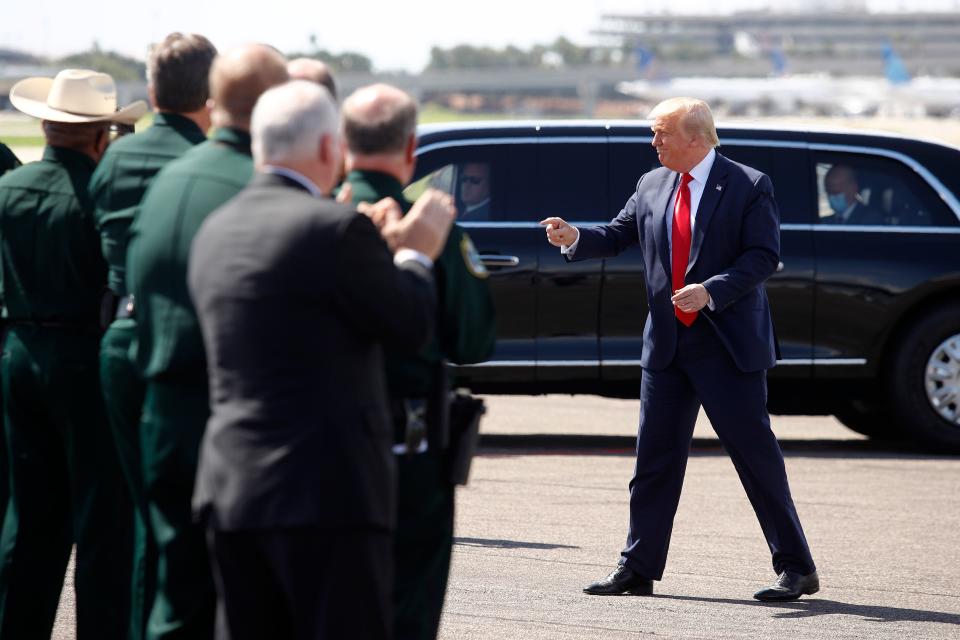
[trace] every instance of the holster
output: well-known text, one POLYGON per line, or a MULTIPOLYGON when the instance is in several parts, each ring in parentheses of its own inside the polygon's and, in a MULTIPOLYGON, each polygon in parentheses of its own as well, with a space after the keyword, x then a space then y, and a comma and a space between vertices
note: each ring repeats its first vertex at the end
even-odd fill
POLYGON ((480 421, 486 410, 483 399, 472 396, 467 390, 459 389, 450 394, 450 426, 451 442, 447 457, 448 465, 448 477, 452 484, 467 485, 471 463, 479 442, 479 434, 480 421))

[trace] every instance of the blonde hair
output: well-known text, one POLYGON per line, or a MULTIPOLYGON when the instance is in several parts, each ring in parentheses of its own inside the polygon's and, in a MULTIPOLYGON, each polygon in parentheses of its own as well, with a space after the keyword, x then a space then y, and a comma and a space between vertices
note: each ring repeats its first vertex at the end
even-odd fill
POLYGON ((660 118, 677 118, 680 125, 688 134, 701 136, 712 148, 720 145, 710 107, 705 101, 688 97, 678 97, 665 100, 656 105, 647 116, 652 120, 660 118))

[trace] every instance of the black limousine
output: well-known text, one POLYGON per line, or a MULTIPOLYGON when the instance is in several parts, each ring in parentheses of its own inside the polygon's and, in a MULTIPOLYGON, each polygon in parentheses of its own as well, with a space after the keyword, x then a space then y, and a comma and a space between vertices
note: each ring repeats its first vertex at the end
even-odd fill
MULTIPOLYGON (((903 436, 947 451, 960 448, 960 148, 884 134, 720 126, 721 153, 770 175, 781 214, 781 265, 766 285, 783 357, 769 373, 771 413, 832 414, 851 429, 873 436, 903 436)), ((484 394, 588 393, 616 397, 639 397, 641 331, 647 313, 640 252, 636 248, 610 260, 567 263, 547 241, 538 220, 556 215, 579 227, 611 220, 633 192, 639 175, 658 165, 648 122, 546 122, 432 124, 420 128, 417 174, 409 189, 410 196, 430 185, 455 195, 461 218, 490 272, 498 315, 498 343, 490 362, 456 368, 460 383, 484 394)))

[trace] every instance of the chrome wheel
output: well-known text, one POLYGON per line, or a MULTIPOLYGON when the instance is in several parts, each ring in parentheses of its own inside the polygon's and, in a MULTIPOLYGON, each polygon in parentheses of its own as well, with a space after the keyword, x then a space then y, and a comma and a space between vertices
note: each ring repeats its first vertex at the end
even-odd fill
POLYGON ((944 419, 955 426, 960 427, 960 333, 946 339, 934 349, 927 363, 925 371, 925 385, 927 398, 932 408, 944 419))

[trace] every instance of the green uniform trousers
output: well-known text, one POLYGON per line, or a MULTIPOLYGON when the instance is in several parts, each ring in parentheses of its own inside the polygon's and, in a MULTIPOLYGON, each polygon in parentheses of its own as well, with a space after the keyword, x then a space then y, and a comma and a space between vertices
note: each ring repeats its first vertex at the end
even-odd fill
POLYGON ((123 490, 122 477, 103 407, 97 367, 98 330, 13 325, 8 330, 1 361, 6 433, 9 451, 11 497, 0 543, 0 639, 20 640, 45 639, 50 636, 71 548, 76 543, 75 589, 78 639, 125 639, 128 631, 132 506, 127 492, 123 490))
POLYGON ((452 548, 454 511, 454 487, 447 479, 443 455, 431 451, 421 454, 397 457, 398 469, 398 518, 394 549, 395 565, 394 594, 394 640, 433 640, 437 635, 447 583, 452 548))
POLYGON ((209 415, 207 386, 147 381, 141 427, 143 476, 151 527, 158 551, 156 594, 147 629, 147 638, 151 640, 209 639, 213 637, 216 599, 210 563, 208 557, 204 529, 192 520, 191 504, 201 441, 209 415))
POLYGON ((100 351, 100 377, 108 418, 124 476, 134 506, 132 532, 133 553, 132 558, 131 593, 130 640, 142 640, 154 597, 157 559, 156 545, 150 532, 147 499, 144 491, 141 458, 140 422, 145 389, 145 385, 129 356, 130 345, 137 332, 134 319, 116 319, 102 336, 100 351))

